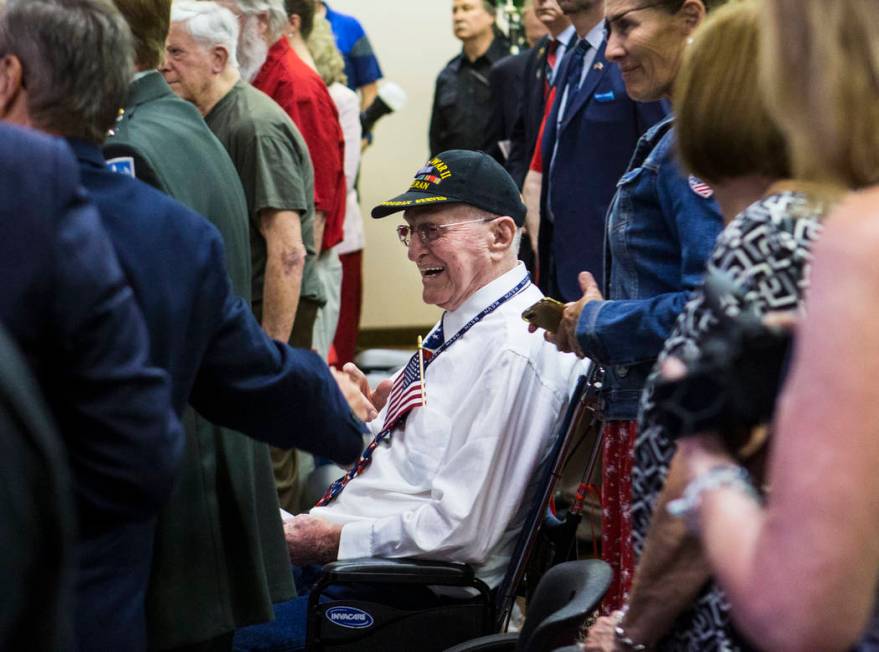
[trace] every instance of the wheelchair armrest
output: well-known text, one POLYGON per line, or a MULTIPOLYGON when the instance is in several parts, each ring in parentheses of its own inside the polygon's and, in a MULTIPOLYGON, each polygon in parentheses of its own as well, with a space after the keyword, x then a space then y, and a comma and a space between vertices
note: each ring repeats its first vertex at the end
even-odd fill
POLYGON ((479 581, 470 565, 462 563, 412 559, 363 558, 333 562, 324 566, 321 583, 372 582, 379 583, 472 586, 479 581))
POLYGON ((493 634, 470 640, 446 649, 445 652, 515 652, 519 639, 518 633, 512 632, 507 633, 493 634))

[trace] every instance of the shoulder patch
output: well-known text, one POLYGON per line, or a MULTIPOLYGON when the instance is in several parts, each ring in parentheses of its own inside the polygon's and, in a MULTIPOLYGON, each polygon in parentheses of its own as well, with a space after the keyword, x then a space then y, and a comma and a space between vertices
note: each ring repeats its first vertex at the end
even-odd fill
POLYGON ((714 194, 713 188, 703 181, 694 175, 689 175, 689 185, 692 191, 699 196, 705 199, 711 198, 714 194))
POLYGON ((135 178, 136 176, 134 158, 129 156, 120 157, 108 159, 106 163, 107 168, 116 173, 123 174, 135 178))

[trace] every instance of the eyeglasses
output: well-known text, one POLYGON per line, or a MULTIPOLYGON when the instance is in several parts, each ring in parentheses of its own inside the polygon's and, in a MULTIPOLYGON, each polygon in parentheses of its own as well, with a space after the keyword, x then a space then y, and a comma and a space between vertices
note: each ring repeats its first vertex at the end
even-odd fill
POLYGON ((421 223, 413 227, 407 224, 399 225, 396 228, 398 237, 403 246, 410 247, 412 236, 413 231, 417 234, 420 241, 423 245, 429 245, 441 237, 442 231, 450 228, 468 224, 489 222, 499 218, 496 217, 491 217, 459 222, 454 222, 446 224, 421 223))

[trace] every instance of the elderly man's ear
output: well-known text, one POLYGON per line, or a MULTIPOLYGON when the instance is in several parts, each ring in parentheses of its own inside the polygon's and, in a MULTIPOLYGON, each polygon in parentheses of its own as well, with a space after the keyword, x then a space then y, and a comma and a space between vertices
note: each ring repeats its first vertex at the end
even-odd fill
POLYGON ((229 62, 229 52, 224 46, 218 45, 211 48, 210 53, 210 58, 211 72, 216 75, 223 73, 226 69, 229 62))
POLYGON ((505 253, 512 245, 516 235, 518 228, 512 218, 505 216, 494 220, 491 224, 492 241, 490 244, 490 250, 499 254, 505 253))
POLYGON ((21 63, 16 55, 6 55, 0 59, 0 119, 16 124, 26 126, 30 124, 27 112, 27 94, 23 86, 23 71, 21 63))

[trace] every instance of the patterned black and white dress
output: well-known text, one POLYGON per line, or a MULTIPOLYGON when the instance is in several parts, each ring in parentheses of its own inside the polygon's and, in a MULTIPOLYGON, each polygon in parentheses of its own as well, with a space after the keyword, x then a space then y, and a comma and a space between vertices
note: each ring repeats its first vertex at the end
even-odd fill
MULTIPOLYGON (((787 191, 770 195, 751 205, 735 218, 722 232, 708 264, 709 268, 722 271, 736 283, 744 302, 754 307, 760 313, 799 309, 807 286, 812 248, 821 232, 822 207, 800 193, 787 191)), ((701 292, 697 291, 680 316, 648 381, 642 398, 633 472, 632 499, 633 539, 636 555, 641 555, 655 502, 664 485, 675 447, 664 428, 656 423, 653 392, 660 364, 669 357, 697 358, 701 341, 718 326, 714 313, 706 304, 701 292)), ((670 633, 656 648, 663 650, 743 650, 749 647, 734 631, 729 618, 729 606, 722 591, 713 583, 709 583, 691 608, 677 619, 670 633)))

